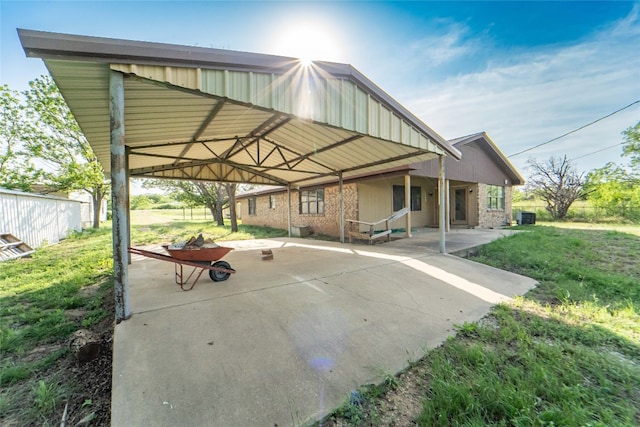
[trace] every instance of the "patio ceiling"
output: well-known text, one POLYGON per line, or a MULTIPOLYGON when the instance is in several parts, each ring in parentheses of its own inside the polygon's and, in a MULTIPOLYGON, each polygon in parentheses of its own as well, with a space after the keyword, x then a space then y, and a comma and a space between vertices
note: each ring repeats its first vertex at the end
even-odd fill
POLYGON ((110 171, 109 81, 112 72, 122 73, 124 78, 125 141, 129 151, 130 176, 282 185, 309 186, 332 179, 340 174, 346 178, 445 155, 460 159, 459 151, 350 65, 322 62, 303 64, 297 59, 242 52, 52 33, 18 29, 19 36, 26 54, 43 60, 106 172, 110 171))

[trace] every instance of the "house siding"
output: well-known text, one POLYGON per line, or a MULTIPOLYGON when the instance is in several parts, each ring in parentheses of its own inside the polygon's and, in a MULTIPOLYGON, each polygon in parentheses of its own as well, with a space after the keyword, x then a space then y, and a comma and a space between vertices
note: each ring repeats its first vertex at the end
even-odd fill
MULTIPOLYGON (((502 158, 500 153, 490 140, 481 140, 455 145, 462 152, 462 159, 457 161, 449 157, 445 158, 445 174, 447 181, 449 210, 448 224, 459 227, 496 228, 511 224, 512 185, 518 185, 523 181, 517 172, 505 166, 506 159, 502 158), (487 202, 487 189, 489 185, 504 187, 505 201, 504 209, 489 209, 487 202), (466 204, 465 216, 455 212, 455 194, 463 188, 466 204)), ((421 211, 411 211, 411 223, 413 227, 437 227, 439 222, 439 159, 427 161, 390 169, 383 174, 363 176, 344 185, 345 219, 374 222, 389 216, 393 210, 393 186, 405 184, 405 174, 410 173, 412 187, 419 186, 422 204, 421 211)), ((298 210, 299 196, 297 191, 292 191, 292 226, 310 226, 314 232, 335 236, 340 235, 339 222, 338 188, 336 184, 325 187, 325 215, 300 215, 298 210)), ((247 217, 247 202, 243 204, 245 214, 243 222, 247 224, 264 225, 287 229, 286 202, 286 192, 280 192, 276 195, 279 208, 268 210, 268 195, 257 196, 256 216, 247 217)), ((392 228, 404 228, 404 220, 399 221, 392 228)))
MULTIPOLYGON (((504 171, 496 165, 495 161, 476 141, 457 148, 461 151, 462 155, 461 160, 456 160, 450 157, 445 157, 445 172, 446 178, 452 177, 457 181, 475 183, 481 183, 496 185, 504 185, 505 181, 511 183, 511 177, 504 171)), ((432 160, 411 164, 412 171, 412 175, 438 178, 439 174, 439 159, 432 160)))
MULTIPOLYGON (((374 222, 390 216, 393 212, 393 185, 405 186, 404 176, 395 177, 376 180, 369 180, 358 183, 358 188, 359 218, 355 218, 361 221, 374 222)), ((430 197, 429 193, 434 186, 430 180, 421 177, 411 176, 411 187, 420 187, 421 211, 411 211, 411 221, 412 227, 425 227, 429 225, 433 219, 431 213, 433 210, 434 197, 430 197)), ((394 228, 405 228, 405 219, 401 218, 391 225, 394 228)))
MULTIPOLYGON (((335 236, 340 236, 340 225, 339 187, 335 185, 319 187, 324 189, 324 196, 325 210, 324 214, 299 214, 299 190, 291 190, 291 221, 293 227, 309 226, 314 233, 335 236)), ((256 215, 249 215, 248 208, 248 199, 253 196, 242 197, 242 212, 243 224, 263 226, 286 229, 288 224, 287 213, 287 191, 275 193, 256 195, 256 215), (269 196, 275 197, 275 208, 269 208, 269 196)), ((358 218, 358 198, 357 183, 343 184, 343 192, 345 215, 345 219, 351 219, 358 218)))
POLYGON ((478 209, 479 227, 484 228, 497 228, 511 224, 512 198, 512 186, 505 186, 505 209, 487 209, 487 184, 478 184, 478 209))

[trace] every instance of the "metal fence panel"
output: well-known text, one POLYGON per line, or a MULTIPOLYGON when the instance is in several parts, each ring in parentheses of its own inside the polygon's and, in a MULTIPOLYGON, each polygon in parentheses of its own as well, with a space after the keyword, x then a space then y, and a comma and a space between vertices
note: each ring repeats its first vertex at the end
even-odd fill
POLYGON ((77 201, 0 189, 0 233, 8 233, 12 234, 33 248, 37 248, 46 242, 50 244, 56 243, 74 231, 81 231, 81 203, 77 201))

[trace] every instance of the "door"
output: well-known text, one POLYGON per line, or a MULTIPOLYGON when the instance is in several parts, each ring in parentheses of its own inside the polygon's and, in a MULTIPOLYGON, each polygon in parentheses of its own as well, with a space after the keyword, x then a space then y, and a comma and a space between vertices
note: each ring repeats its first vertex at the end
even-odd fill
POLYGON ((467 191, 466 187, 462 188, 455 188, 453 198, 453 213, 452 224, 467 224, 467 191))

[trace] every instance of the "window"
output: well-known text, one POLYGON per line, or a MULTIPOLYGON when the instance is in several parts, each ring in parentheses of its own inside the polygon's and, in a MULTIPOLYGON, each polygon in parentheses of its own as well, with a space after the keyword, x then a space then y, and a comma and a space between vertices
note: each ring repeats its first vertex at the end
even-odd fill
MULTIPOLYGON (((393 185, 393 211, 396 212, 404 208, 405 196, 405 186, 397 185, 393 185)), ((410 193, 411 211, 421 211, 421 187, 417 187, 411 186, 410 193)))
POLYGON ((324 189, 316 189, 312 190, 304 190, 300 191, 300 197, 299 214, 324 214, 324 189))
POLYGON ((275 209, 276 207, 275 201, 276 199, 275 195, 270 195, 269 198, 269 209, 275 209))
POLYGON ((256 215, 256 198, 254 197, 248 199, 248 211, 249 215, 256 215))
POLYGON ((505 190, 503 186, 487 185, 487 209, 498 210, 504 210, 505 206, 505 190))

